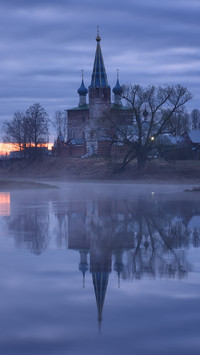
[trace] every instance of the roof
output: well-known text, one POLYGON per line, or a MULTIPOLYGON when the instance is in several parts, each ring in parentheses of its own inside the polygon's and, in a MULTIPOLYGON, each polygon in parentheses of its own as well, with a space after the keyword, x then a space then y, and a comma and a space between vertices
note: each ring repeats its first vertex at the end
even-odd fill
POLYGON ((74 138, 76 139, 71 139, 71 144, 74 145, 83 145, 84 143, 84 139, 80 138, 74 138))
POLYGON ((95 58, 94 63, 92 76, 91 81, 91 85, 90 87, 106 87, 110 86, 108 84, 107 76, 104 64, 101 48, 100 44, 100 40, 101 40, 99 36, 97 36, 96 41, 97 39, 97 44, 95 58))
POLYGON ((200 143, 200 130, 190 130, 192 131, 188 132, 189 138, 191 139, 192 143, 200 143))
POLYGON ((67 111, 72 111, 77 110, 81 111, 79 110, 88 110, 89 109, 89 105, 85 104, 87 105, 82 106, 78 106, 73 108, 67 109, 67 111))
POLYGON ((185 139, 183 137, 179 136, 175 136, 171 134, 167 133, 164 134, 160 136, 161 140, 165 140, 165 139, 167 140, 169 144, 174 145, 182 143, 186 142, 185 141, 185 139))

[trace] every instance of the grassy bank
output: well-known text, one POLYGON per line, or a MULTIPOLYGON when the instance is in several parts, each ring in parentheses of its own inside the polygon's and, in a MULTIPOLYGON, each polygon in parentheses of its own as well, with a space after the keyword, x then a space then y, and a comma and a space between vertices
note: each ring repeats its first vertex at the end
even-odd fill
POLYGON ((99 181, 108 180, 117 181, 121 180, 136 181, 138 182, 143 181, 149 182, 153 181, 166 182, 181 182, 179 183, 190 182, 196 183, 200 182, 200 161, 185 161, 169 162, 162 160, 152 160, 151 162, 147 163, 143 171, 138 172, 136 162, 132 162, 125 171, 119 171, 114 173, 114 165, 101 158, 89 158, 85 159, 62 157, 43 157, 45 158, 36 159, 31 161, 27 160, 23 161, 10 161, 9 166, 1 166, 0 171, 0 178, 34 178, 57 179, 62 179, 71 181, 88 180, 95 180, 99 181))

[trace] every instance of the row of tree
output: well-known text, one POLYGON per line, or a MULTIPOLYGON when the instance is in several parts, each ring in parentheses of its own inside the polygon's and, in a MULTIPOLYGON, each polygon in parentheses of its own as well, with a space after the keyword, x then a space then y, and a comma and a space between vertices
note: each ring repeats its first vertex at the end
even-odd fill
POLYGON ((26 152, 26 149, 32 146, 34 151, 36 151, 39 145, 43 144, 48 142, 49 130, 49 117, 47 113, 43 107, 39 103, 35 103, 27 109, 26 113, 20 112, 15 112, 12 120, 4 122, 4 127, 3 127, 5 134, 4 141, 16 144, 20 151, 26 152))
MULTIPOLYGON (((148 159, 149 152, 160 145, 160 139, 164 134, 169 133, 175 136, 181 135, 186 131, 193 129, 200 129, 200 110, 194 109, 189 116, 185 109, 185 105, 192 97, 191 93, 185 88, 179 85, 158 87, 150 86, 146 88, 136 85, 125 85, 121 96, 132 112, 131 119, 129 123, 122 120, 122 116, 113 115, 105 116, 99 119, 99 123, 97 129, 97 135, 103 136, 110 141, 110 146, 114 145, 124 145, 126 149, 121 166, 123 169, 132 159, 137 159, 139 168, 143 167, 148 159)), ((48 142, 49 136, 49 127, 51 122, 57 134, 67 138, 67 121, 66 114, 60 111, 56 112, 54 117, 51 121, 45 109, 39 103, 35 103, 27 109, 26 113, 18 112, 14 113, 13 119, 4 123, 4 141, 11 142, 17 144, 20 150, 24 152, 27 147, 33 147, 33 151, 37 149, 40 145, 48 142)))
POLYGON ((3 122, 3 126, 4 138, 4 142, 12 143, 16 145, 16 149, 19 149, 25 157, 29 148, 29 154, 30 156, 30 147, 32 148, 31 153, 33 154, 37 153, 39 147, 49 142, 49 130, 50 124, 52 124, 57 134, 57 135, 62 134, 66 139, 67 133, 67 121, 66 116, 63 112, 59 111, 55 112, 54 119, 50 120, 49 116, 45 109, 37 102, 28 108, 26 112, 15 112, 12 120, 3 122))

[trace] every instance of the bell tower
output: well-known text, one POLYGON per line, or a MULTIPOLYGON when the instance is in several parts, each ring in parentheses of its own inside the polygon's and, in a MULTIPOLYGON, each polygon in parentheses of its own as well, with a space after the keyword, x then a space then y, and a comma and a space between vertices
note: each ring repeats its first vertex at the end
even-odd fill
POLYGON ((96 38, 97 44, 94 63, 91 81, 91 85, 89 87, 89 100, 90 118, 93 119, 93 117, 101 117, 104 112, 111 107, 111 91, 110 87, 108 83, 107 76, 104 64, 101 48, 100 43, 101 39, 99 35, 99 29, 97 32, 97 36, 96 38))
POLYGON ((100 44, 101 39, 99 35, 99 28, 97 31, 96 43, 97 42, 96 50, 93 69, 91 83, 88 89, 89 89, 89 127, 87 140, 91 142, 89 143, 91 151, 91 145, 93 146, 94 154, 97 150, 97 142, 95 138, 95 129, 98 125, 98 119, 109 113, 111 109, 111 89, 108 83, 107 76, 104 64, 103 57, 100 44))

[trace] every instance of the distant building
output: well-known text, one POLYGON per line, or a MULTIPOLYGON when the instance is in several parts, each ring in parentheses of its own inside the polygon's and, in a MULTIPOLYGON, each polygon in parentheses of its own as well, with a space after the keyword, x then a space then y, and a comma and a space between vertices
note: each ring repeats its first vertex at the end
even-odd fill
POLYGON ((108 82, 100 44, 101 39, 98 33, 96 40, 97 44, 90 87, 87 89, 85 85, 83 75, 81 85, 77 91, 79 96, 79 101, 78 106, 67 110, 68 116, 68 141, 66 142, 61 141, 59 136, 51 152, 55 155, 76 156, 80 156, 96 154, 103 154, 108 147, 109 143, 109 139, 102 137, 97 134, 99 124, 98 120, 105 115, 109 118, 115 115, 122 120, 123 124, 132 124, 132 111, 123 105, 121 100, 122 88, 120 84, 118 74, 116 84, 112 91, 114 95, 114 103, 111 102, 111 89, 108 82), (89 92, 89 103, 87 103, 87 95, 89 92))
POLYGON ((192 130, 188 132, 186 132, 184 136, 186 141, 192 148, 193 155, 193 159, 198 160, 200 159, 200 130, 192 130))

